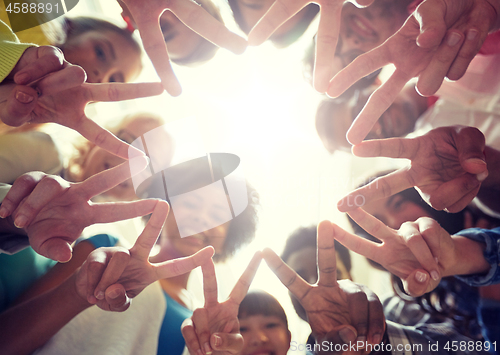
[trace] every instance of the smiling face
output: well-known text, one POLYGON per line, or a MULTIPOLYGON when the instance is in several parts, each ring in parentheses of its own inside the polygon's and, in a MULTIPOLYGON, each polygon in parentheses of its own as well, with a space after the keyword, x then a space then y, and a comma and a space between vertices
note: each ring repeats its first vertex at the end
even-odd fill
POLYGON ((336 71, 340 70, 346 66, 358 56, 380 45, 397 31, 401 27, 408 16, 407 7, 410 1, 404 0, 376 0, 373 4, 365 8, 358 8, 351 3, 346 3, 343 8, 340 33, 335 58, 335 63, 336 71))
POLYGON ((240 354, 243 355, 286 355, 290 346, 291 335, 286 325, 280 317, 263 315, 258 314, 245 317, 239 319, 240 325, 240 332, 243 337, 244 342, 243 349, 240 354))
POLYGON ((87 82, 92 83, 123 82, 130 82, 139 74, 142 68, 140 52, 133 46, 131 42, 116 32, 108 30, 100 31, 96 30, 92 30, 74 36, 70 36, 64 44, 62 48, 66 60, 73 64, 81 66, 87 72, 87 82))
POLYGON ((192 191, 184 196, 175 203, 171 203, 172 209, 167 218, 165 226, 162 232, 161 246, 166 248, 172 253, 179 257, 189 256, 209 245, 213 246, 216 254, 224 253, 224 243, 226 239, 230 222, 227 215, 228 207, 227 198, 222 199, 216 198, 205 190, 203 194, 196 191, 192 191), (182 238, 180 229, 188 236, 182 238), (188 231, 193 230, 192 234, 188 231))
POLYGON ((393 196, 365 204, 362 209, 371 214, 389 227, 398 230, 403 223, 411 221, 412 222, 421 217, 431 217, 421 206, 409 200, 407 200, 400 194, 395 194, 393 196))
POLYGON ((165 11, 160 18, 160 25, 164 38, 169 56, 172 61, 181 60, 191 55, 204 40, 204 39, 185 25, 170 11, 165 11))

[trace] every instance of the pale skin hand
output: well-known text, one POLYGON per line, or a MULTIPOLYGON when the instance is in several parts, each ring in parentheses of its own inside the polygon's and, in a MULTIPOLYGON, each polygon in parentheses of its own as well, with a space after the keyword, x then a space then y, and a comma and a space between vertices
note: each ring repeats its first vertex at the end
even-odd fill
POLYGON ((240 304, 246 295, 250 285, 256 273, 262 258, 261 253, 257 252, 254 256, 231 292, 227 300, 221 303, 218 302, 217 291, 217 281, 213 261, 210 260, 202 265, 205 303, 204 307, 195 310, 192 317, 183 322, 181 330, 186 342, 190 354, 195 355, 211 354, 218 355, 236 354, 240 352, 243 346, 243 339, 239 331, 238 310, 240 304))
POLYGON ((207 247, 190 256, 153 264, 149 262, 149 255, 162 229, 169 211, 169 207, 167 202, 160 200, 156 202, 152 216, 132 248, 128 250, 121 247, 99 248, 91 252, 77 274, 75 282, 77 291, 81 298, 105 310, 116 311, 123 311, 127 309, 133 297, 137 296, 143 289, 152 283, 161 279, 173 277, 186 273, 211 260, 214 251, 212 247, 207 247))
POLYGON ((434 219, 423 217, 414 222, 406 222, 397 230, 388 227, 377 219, 361 209, 349 212, 349 216, 368 233, 381 241, 381 243, 372 242, 364 238, 347 232, 338 226, 333 224, 335 239, 351 250, 368 258, 380 264, 390 272, 402 279, 406 291, 413 296, 419 296, 433 290, 439 283, 442 277, 460 274, 478 273, 487 271, 489 267, 482 254, 482 248, 480 244, 462 237, 451 237, 434 219))
POLYGON ((470 62, 479 50, 489 31, 493 29, 497 20, 497 13, 495 7, 485 0, 427 0, 419 6, 416 12, 410 16, 401 29, 380 46, 360 56, 335 76, 330 83, 327 94, 332 97, 338 97, 354 83, 365 76, 390 63, 395 64, 396 70, 385 83, 373 92, 365 106, 353 123, 347 135, 348 140, 353 144, 358 144, 364 139, 380 116, 392 103, 407 82, 414 77, 418 77, 417 89, 423 96, 430 96, 438 90, 445 76, 455 81, 463 76, 470 62))
POLYGON ((461 211, 478 193, 481 183, 488 175, 487 166, 483 152, 485 147, 484 135, 474 127, 455 126, 437 128, 422 136, 414 138, 395 138, 380 140, 365 141, 353 147, 353 155, 364 157, 384 156, 384 157, 409 159, 411 163, 406 167, 400 169, 395 172, 372 181, 371 183, 352 192, 341 200, 337 205, 340 211, 345 212, 361 206, 348 202, 353 200, 367 202, 388 197, 411 187, 416 187, 424 200, 435 209, 456 212, 461 211))
MULTIPOLYGON (((250 45, 260 45, 270 37, 274 32, 278 28, 302 9, 309 4, 314 3, 320 5, 320 20, 317 34, 314 73, 314 86, 316 90, 322 93, 326 92, 330 80, 334 74, 334 56, 340 29, 341 13, 344 0, 322 0, 318 1, 304 0, 276 0, 276 1, 254 27, 249 34, 248 41, 250 45)), ((368 6, 375 0, 351 0, 351 2, 359 6, 368 6)))
MULTIPOLYGON (((134 83, 124 84, 120 83, 100 84, 84 83, 80 85, 52 95, 43 95, 39 97, 33 88, 26 86, 16 86, 12 84, 6 99, 0 103, 0 117, 17 117, 23 122, 42 123, 53 122, 73 129, 98 146, 124 159, 129 159, 129 149, 134 150, 138 156, 144 154, 117 138, 110 132, 102 127, 86 116, 84 111, 87 104, 91 102, 102 101, 118 101, 158 95, 163 91, 160 83, 134 83), (20 91, 36 98, 29 102, 21 104, 18 99, 20 91)), ((5 97, 5 90, 1 90, 0 94, 5 97)))
POLYGON ((303 280, 300 276, 281 260, 278 255, 268 248, 263 251, 264 258, 269 266, 282 282, 299 301, 306 311, 313 334, 317 340, 327 339, 338 342, 347 343, 355 341, 357 337, 366 337, 366 341, 371 344, 378 344, 384 335, 385 321, 382 307, 376 296, 370 292, 360 299, 358 290, 353 290, 353 282, 346 280, 336 281, 336 260, 334 244, 334 230, 332 224, 328 221, 323 221, 318 226, 318 264, 319 278, 316 284, 312 285, 303 280))
MULTIPOLYGON (((55 260, 65 262, 71 259, 72 251, 70 244, 78 238, 85 227, 97 223, 108 223, 140 216, 151 213, 156 204, 157 200, 142 200, 130 202, 102 203, 90 203, 91 198, 112 188, 130 178, 129 161, 118 166, 95 175, 80 183, 70 183, 57 176, 53 176, 38 172, 25 174, 16 180, 0 206, 0 217, 5 218, 12 215, 15 225, 19 228, 23 228, 29 238, 31 247, 38 253, 55 260)), ((148 165, 145 157, 137 157, 130 161, 134 163, 134 167, 144 168, 148 165)))
POLYGON ((169 62, 168 57, 167 49, 159 23, 159 19, 162 13, 166 10, 170 11, 189 28, 209 41, 220 47, 228 49, 237 54, 242 54, 246 47, 246 41, 242 38, 231 32, 221 23, 214 18, 207 12, 193 1, 187 0, 123 0, 132 15, 139 30, 144 47, 154 66, 166 91, 173 96, 179 96, 182 90, 169 62))

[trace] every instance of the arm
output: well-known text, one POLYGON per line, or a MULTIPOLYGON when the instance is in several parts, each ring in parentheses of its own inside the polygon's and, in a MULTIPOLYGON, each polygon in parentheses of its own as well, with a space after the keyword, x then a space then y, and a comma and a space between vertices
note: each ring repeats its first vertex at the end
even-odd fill
POLYGON ((500 213, 500 151, 490 147, 486 146, 484 152, 488 170, 488 177, 484 180, 478 193, 477 197, 481 203, 495 212, 500 213))

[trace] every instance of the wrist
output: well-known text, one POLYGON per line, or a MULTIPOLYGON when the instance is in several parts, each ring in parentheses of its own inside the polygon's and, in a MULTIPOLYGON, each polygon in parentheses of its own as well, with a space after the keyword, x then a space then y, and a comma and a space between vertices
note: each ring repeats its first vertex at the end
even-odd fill
POLYGON ((443 276, 478 274, 486 273, 491 267, 484 257, 484 251, 486 246, 484 243, 478 242, 462 236, 453 235, 452 238, 454 242, 455 246, 454 260, 451 266, 444 271, 443 276))

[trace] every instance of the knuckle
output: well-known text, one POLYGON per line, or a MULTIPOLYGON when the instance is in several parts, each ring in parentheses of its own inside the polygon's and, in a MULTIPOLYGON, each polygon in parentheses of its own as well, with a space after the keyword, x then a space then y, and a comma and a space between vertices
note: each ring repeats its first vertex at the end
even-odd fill
POLYGON ((120 98, 120 93, 117 87, 113 85, 110 85, 108 88, 108 95, 110 100, 113 101, 118 101, 120 98))

